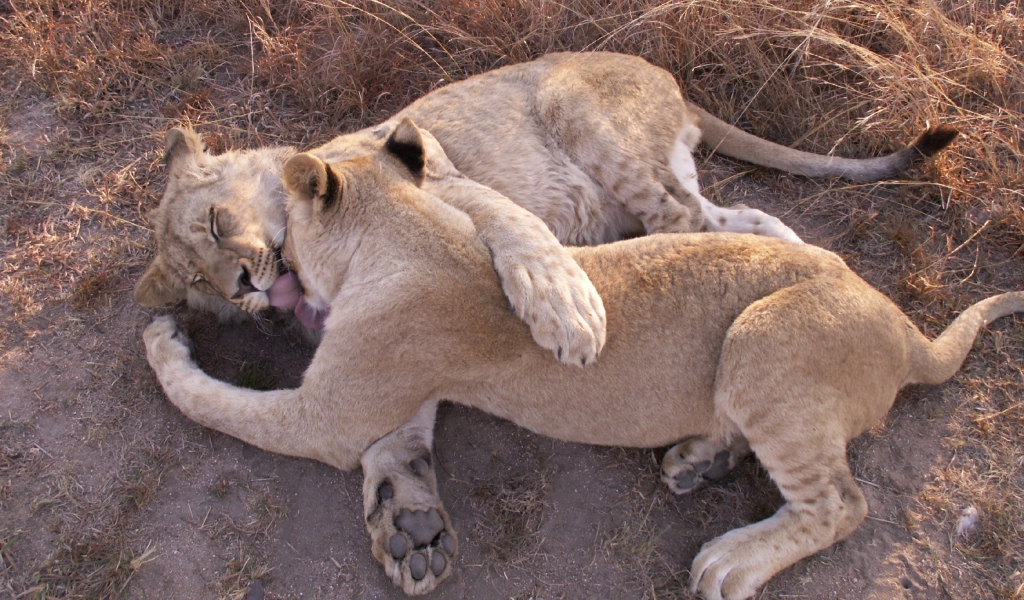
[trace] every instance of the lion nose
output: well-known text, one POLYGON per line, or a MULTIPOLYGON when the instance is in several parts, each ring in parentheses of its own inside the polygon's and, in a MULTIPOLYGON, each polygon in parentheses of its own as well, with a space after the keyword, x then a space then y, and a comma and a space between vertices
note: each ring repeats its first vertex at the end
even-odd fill
POLYGON ((258 290, 252 285, 249 273, 247 268, 243 266, 242 271, 238 279, 238 288, 235 294, 231 298, 232 300, 240 298, 247 294, 258 290))

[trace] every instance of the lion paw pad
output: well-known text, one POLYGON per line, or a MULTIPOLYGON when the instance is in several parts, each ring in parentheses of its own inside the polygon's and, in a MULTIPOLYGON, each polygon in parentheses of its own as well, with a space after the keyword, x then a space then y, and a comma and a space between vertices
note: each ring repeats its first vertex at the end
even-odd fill
POLYGON ((703 439, 698 438, 675 446, 667 452, 662 462, 662 479, 675 494, 683 494, 691 492, 706 480, 713 480, 723 478, 735 464, 737 457, 727 449, 716 448, 703 439))
POLYGON ((374 555, 380 560, 389 576, 406 594, 417 595, 431 591, 451 573, 451 561, 457 550, 457 540, 435 490, 429 462, 421 459, 416 459, 407 464, 411 473, 427 477, 408 478, 396 483, 390 481, 380 484, 377 490, 378 507, 367 521, 373 541, 374 555), (418 508, 427 498, 435 501, 437 505, 418 508))

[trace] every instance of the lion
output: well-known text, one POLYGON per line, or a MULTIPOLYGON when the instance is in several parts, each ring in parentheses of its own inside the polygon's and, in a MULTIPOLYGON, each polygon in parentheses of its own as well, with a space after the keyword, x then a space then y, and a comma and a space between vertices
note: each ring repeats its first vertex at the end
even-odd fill
MULTIPOLYGON (((581 369, 560 363, 533 341, 529 327, 511 313, 488 248, 468 215, 427 191, 427 182, 447 181, 486 200, 499 194, 459 174, 431 134, 403 118, 371 154, 327 164, 312 152, 294 155, 283 166, 288 225, 283 246, 283 258, 301 285, 302 300, 319 310, 330 308, 322 341, 298 389, 258 392, 209 378, 190 358, 188 341, 169 316, 157 318, 144 332, 148 360, 169 399, 192 420, 272 452, 314 459, 345 470, 398 456, 375 447, 397 428, 429 436, 436 402, 443 399, 482 409, 545 436, 581 443, 638 447, 677 445, 664 456, 663 477, 678 493, 691 492, 702 479, 721 475, 745 452, 754 452, 787 502, 769 519, 730 531, 704 545, 691 566, 692 589, 709 599, 748 599, 777 572, 849 535, 865 517, 868 506, 849 469, 845 445, 884 416, 903 385, 943 383, 960 368, 981 326, 1010 313, 1024 311, 1024 291, 998 295, 969 307, 934 341, 927 340, 895 304, 852 272, 838 256, 823 249, 773 238, 738 234, 665 234, 566 250, 585 272, 604 301, 608 332, 600 361, 581 369)), ((394 509, 394 481, 382 480, 366 501, 367 520, 382 523, 373 538, 373 552, 408 594, 429 591, 450 572, 455 543, 448 518, 431 507, 394 509)), ((431 464, 426 452, 382 471, 425 473, 431 464)))
MULTIPOLYGON (((748 232, 799 240, 795 233, 776 218, 742 206, 730 209, 716 206, 701 195, 692 151, 701 139, 714 152, 764 166, 813 177, 836 176, 858 181, 885 179, 949 145, 958 132, 946 125, 928 129, 910 146, 887 156, 869 159, 848 159, 794 150, 747 134, 683 99, 673 75, 637 57, 605 52, 549 54, 535 61, 500 68, 432 91, 381 125, 336 138, 311 152, 331 163, 360 154, 387 135, 406 116, 436 136, 457 168, 471 179, 488 186, 538 217, 514 226, 498 218, 495 232, 513 245, 491 248, 531 275, 543 276, 544 268, 517 251, 550 258, 550 254, 532 251, 539 236, 571 245, 594 245, 646 233, 706 231, 748 232)), ((200 138, 191 131, 172 129, 166 136, 167 188, 153 219, 158 252, 134 290, 137 302, 153 308, 188 298, 190 304, 227 315, 240 309, 253 314, 270 306, 267 291, 280 273, 276 257, 285 233, 285 192, 281 180, 282 165, 298 150, 287 147, 228 152, 216 157, 205 152, 200 138)), ((589 343, 574 344, 590 348, 600 323, 570 308, 557 316, 562 323, 583 322, 591 326, 580 333, 589 343)), ((556 352, 558 344, 538 334, 538 343, 556 352)), ((565 268, 571 261, 564 256, 547 261, 565 268)), ((579 353, 569 353, 565 362, 581 362, 579 353)), ((555 277, 541 277, 539 292, 548 293, 543 282, 555 277)))

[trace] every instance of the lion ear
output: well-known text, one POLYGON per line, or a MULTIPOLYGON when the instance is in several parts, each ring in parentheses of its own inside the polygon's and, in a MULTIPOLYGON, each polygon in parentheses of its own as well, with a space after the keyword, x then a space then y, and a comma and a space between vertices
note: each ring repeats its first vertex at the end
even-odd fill
POLYGON ((167 267, 162 255, 158 254, 142 277, 136 285, 134 291, 134 299, 140 304, 147 307, 155 308, 176 302, 186 298, 187 291, 184 285, 167 267))
POLYGON ((425 171, 425 158, 423 138, 419 129, 410 118, 404 117, 385 143, 385 150, 395 157, 408 168, 418 185, 422 183, 425 171))
POLYGON ((164 160, 169 172, 176 175, 197 164, 199 159, 204 153, 204 145, 200 137, 195 132, 181 128, 173 128, 165 136, 165 149, 164 160))
POLYGON ((307 153, 301 153, 290 158, 283 167, 283 179, 285 187, 291 192, 294 200, 300 203, 311 203, 316 210, 323 211, 339 201, 342 191, 342 184, 340 176, 329 166, 317 157, 307 153))

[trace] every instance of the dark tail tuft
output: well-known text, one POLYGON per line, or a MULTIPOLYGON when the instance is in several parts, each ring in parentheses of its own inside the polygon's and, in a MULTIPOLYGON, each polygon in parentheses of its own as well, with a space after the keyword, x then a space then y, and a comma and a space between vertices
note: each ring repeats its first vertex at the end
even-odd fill
POLYGON ((946 124, 942 124, 937 126, 929 128, 919 136, 912 146, 923 157, 930 157, 948 146, 959 135, 959 131, 953 126, 946 124))

